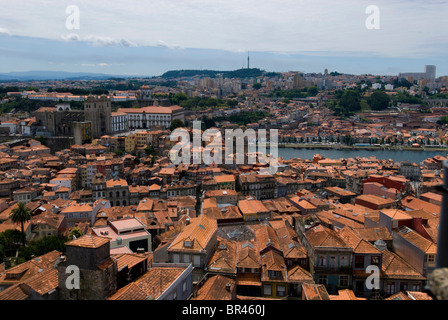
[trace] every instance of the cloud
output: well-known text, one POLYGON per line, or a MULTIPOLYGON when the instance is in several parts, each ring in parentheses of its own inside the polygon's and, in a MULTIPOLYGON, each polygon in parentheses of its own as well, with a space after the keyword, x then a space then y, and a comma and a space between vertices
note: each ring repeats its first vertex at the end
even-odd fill
POLYGON ((0 28, 0 35, 11 35, 11 34, 9 30, 4 28, 0 28))
POLYGON ((96 64, 90 63, 82 63, 81 66, 86 67, 106 67, 111 65, 107 63, 100 63, 96 64))
POLYGON ((172 45, 168 44, 165 42, 161 40, 159 40, 158 39, 157 46, 170 49, 184 49, 179 45, 172 45))
POLYGON ((84 41, 91 43, 95 46, 116 46, 133 47, 137 46, 137 45, 130 41, 125 39, 118 39, 120 40, 110 37, 106 37, 93 35, 89 35, 81 39, 84 41))
POLYGON ((78 34, 72 33, 70 34, 69 34, 65 36, 64 35, 60 37, 65 41, 77 41, 81 40, 80 36, 78 34))

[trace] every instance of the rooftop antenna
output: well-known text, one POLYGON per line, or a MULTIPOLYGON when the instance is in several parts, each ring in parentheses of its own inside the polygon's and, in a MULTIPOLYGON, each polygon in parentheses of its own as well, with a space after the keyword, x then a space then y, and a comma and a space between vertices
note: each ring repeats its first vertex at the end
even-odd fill
POLYGON ((250 60, 249 56, 249 52, 248 50, 247 64, 247 69, 251 68, 250 67, 250 63, 249 65, 250 60))

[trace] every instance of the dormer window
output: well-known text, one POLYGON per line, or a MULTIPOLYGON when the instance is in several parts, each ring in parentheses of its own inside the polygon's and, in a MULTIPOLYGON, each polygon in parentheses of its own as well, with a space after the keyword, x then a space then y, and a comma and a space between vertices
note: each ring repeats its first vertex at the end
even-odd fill
POLYGON ((191 240, 185 240, 184 243, 184 247, 190 248, 193 247, 193 241, 191 240))

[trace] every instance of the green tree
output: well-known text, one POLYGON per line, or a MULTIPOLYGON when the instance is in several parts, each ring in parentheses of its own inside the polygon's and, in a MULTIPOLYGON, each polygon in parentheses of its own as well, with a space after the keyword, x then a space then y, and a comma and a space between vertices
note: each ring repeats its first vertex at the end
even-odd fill
MULTIPOLYGON (((31 209, 25 206, 25 204, 19 201, 18 206, 18 207, 12 210, 11 218, 12 222, 16 223, 21 225, 21 230, 23 234, 24 232, 24 223, 31 220, 31 209)), ((25 244, 25 241, 23 241, 23 244, 25 244)))
POLYGON ((316 86, 312 86, 308 88, 307 91, 310 96, 315 96, 317 95, 319 91, 317 87, 316 86))
POLYGON ((389 95, 383 91, 378 90, 378 91, 373 92, 370 97, 367 98, 367 102, 373 111, 374 110, 383 110, 389 107, 391 99, 389 95))
POLYGON ((150 145, 149 145, 145 148, 145 152, 147 156, 154 155, 156 154, 156 150, 150 145))
POLYGON ((258 90, 262 87, 261 83, 254 83, 253 85, 253 89, 258 90))
POLYGON ((340 105, 340 106, 349 111, 357 111, 361 110, 361 101, 360 92, 357 90, 352 89, 348 89, 343 92, 343 93, 339 101, 340 105))
POLYGON ((69 239, 71 239, 71 240, 75 238, 75 237, 78 238, 82 236, 83 234, 81 230, 77 227, 74 227, 69 233, 69 239))
POLYGON ((170 128, 171 131, 175 130, 177 128, 181 127, 185 127, 185 124, 181 121, 183 120, 178 119, 174 119, 171 123, 170 128))

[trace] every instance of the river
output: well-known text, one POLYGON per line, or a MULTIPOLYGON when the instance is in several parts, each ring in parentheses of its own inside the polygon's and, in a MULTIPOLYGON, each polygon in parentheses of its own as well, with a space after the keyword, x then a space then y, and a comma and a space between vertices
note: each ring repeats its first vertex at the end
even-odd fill
POLYGON ((286 160, 294 158, 312 159, 315 154, 319 154, 326 158, 333 159, 356 157, 369 157, 374 156, 378 159, 391 159, 397 162, 405 160, 420 164, 424 159, 431 158, 437 155, 447 156, 447 153, 442 151, 421 151, 399 150, 360 150, 326 149, 305 149, 283 148, 278 148, 278 155, 286 160))

